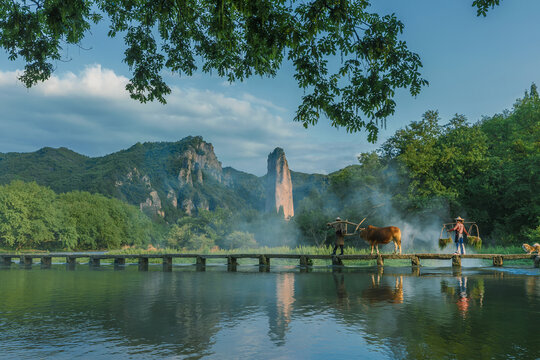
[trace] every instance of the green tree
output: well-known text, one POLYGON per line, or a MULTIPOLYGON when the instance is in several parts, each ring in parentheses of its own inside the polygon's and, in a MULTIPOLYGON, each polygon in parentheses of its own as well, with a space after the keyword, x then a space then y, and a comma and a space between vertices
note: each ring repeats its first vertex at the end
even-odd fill
POLYGON ((225 237, 223 244, 224 248, 232 249, 237 248, 249 248, 256 247, 257 243, 255 240, 254 234, 246 232, 240 231, 233 231, 225 237))
POLYGON ((519 245, 523 238, 539 225, 540 207, 540 195, 537 190, 540 186, 540 100, 534 83, 524 97, 516 102, 512 111, 486 118, 480 123, 481 130, 486 134, 487 140, 489 157, 486 170, 473 179, 465 190, 464 199, 471 211, 494 236, 500 242, 511 242, 519 245))
MULTIPOLYGON (((393 15, 381 15, 369 12, 370 2, 366 0, 255 0, 185 0, 141 1, 75 0, 71 1, 47 0, 5 0, 0 3, 0 46, 7 51, 10 61, 21 57, 27 65, 19 80, 29 87, 50 77, 54 68, 51 62, 61 60, 63 47, 80 43, 91 30, 92 23, 96 24, 105 17, 109 22, 109 37, 123 34, 126 47, 124 60, 134 74, 126 87, 133 98, 143 102, 157 99, 165 104, 165 96, 171 91, 160 75, 164 69, 190 76, 201 66, 203 72, 214 72, 232 82, 254 76, 275 76, 285 59, 292 63, 298 84, 305 92, 295 118, 306 126, 317 123, 322 115, 326 116, 334 127, 344 127, 349 131, 368 130, 368 140, 376 141, 379 124, 395 111, 394 95, 397 88, 406 88, 415 96, 426 83, 418 71, 422 65, 419 56, 409 50, 405 42, 399 39, 405 25, 393 15)), ((482 16, 500 0, 477 0, 472 3, 482 16)))
POLYGON ((3 245, 12 248, 45 248, 50 244, 56 245, 59 239, 60 229, 60 213, 54 206, 56 195, 52 190, 40 186, 35 183, 26 183, 19 181, 15 181, 8 185, 0 186, 0 240, 3 245))
POLYGON ((439 115, 437 111, 427 111, 420 121, 414 121, 404 129, 399 130, 382 145, 381 152, 384 159, 396 167, 400 180, 400 186, 403 190, 402 201, 411 210, 417 210, 430 207, 434 198, 443 197, 446 193, 446 188, 441 182, 441 174, 435 171, 441 158, 441 152, 439 138, 442 133, 442 128, 439 124, 439 115))
POLYGON ((195 217, 186 216, 178 220, 170 229, 166 237, 166 245, 175 248, 184 248, 190 250, 196 250, 213 247, 217 237, 216 233, 209 224, 208 220, 199 216, 195 217))
POLYGON ((329 232, 326 225, 334 214, 327 214, 325 210, 325 205, 324 200, 320 193, 316 190, 313 190, 307 197, 301 200, 297 209, 293 220, 300 231, 304 242, 318 246, 321 246, 326 243, 329 232))
POLYGON ((75 227, 77 239, 75 248, 88 250, 93 249, 116 249, 126 245, 134 245, 141 246, 149 243, 152 226, 150 219, 133 206, 123 203, 116 199, 107 198, 101 195, 76 191, 59 195, 58 205, 70 216, 65 222, 75 227))

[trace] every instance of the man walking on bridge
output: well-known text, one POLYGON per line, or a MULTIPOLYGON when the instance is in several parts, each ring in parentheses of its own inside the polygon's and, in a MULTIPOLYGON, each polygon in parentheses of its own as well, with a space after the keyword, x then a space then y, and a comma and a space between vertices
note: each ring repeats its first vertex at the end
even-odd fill
POLYGON ((333 250, 332 255, 336 255, 337 249, 339 245, 341 251, 340 255, 344 255, 344 237, 346 236, 353 235, 347 233, 347 224, 356 225, 358 224, 351 223, 346 220, 344 221, 338 216, 335 221, 331 223, 327 223, 327 227, 333 227, 335 230, 336 237, 335 241, 335 245, 333 250))

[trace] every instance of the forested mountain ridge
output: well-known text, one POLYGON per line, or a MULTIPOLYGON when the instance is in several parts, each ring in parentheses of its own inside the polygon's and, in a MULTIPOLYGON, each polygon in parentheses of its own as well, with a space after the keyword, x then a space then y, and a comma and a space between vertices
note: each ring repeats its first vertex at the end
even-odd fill
MULTIPOLYGON (((0 154, 0 184, 7 184, 14 180, 20 180, 46 186, 59 193, 77 190, 114 197, 140 207, 146 214, 156 219, 162 218, 172 223, 184 215, 193 215, 202 210, 212 210, 223 208, 239 211, 249 210, 263 211, 265 202, 265 187, 266 176, 260 177, 233 169, 229 167, 223 169, 214 152, 212 145, 206 142, 200 137, 189 136, 177 142, 156 142, 138 143, 127 149, 101 157, 90 158, 65 148, 44 148, 32 153, 14 153, 0 154)), ((298 195, 294 191, 296 203, 310 192, 312 187, 320 187, 325 181, 326 175, 313 175, 293 172, 293 177, 298 187, 298 195)))

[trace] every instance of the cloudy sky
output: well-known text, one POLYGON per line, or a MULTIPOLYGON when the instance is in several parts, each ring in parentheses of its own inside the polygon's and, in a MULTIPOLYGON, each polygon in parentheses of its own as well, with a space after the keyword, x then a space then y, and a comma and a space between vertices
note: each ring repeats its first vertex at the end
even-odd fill
POLYGON ((57 62, 54 77, 40 85, 28 90, 15 78, 24 65, 20 62, 9 62, 5 53, 0 52, 0 152, 23 152, 34 151, 44 146, 65 147, 89 156, 102 156, 128 147, 137 142, 156 141, 176 141, 190 135, 199 135, 212 144, 223 165, 258 175, 266 173, 266 157, 277 146, 284 148, 292 170, 307 172, 329 173, 357 162, 356 155, 361 152, 374 150, 398 129, 421 117, 426 110, 439 110, 444 124, 456 113, 465 114, 471 123, 509 108, 533 82, 540 84, 540 23, 537 19, 540 9, 540 0, 504 1, 484 18, 478 18, 470 0, 385 0, 375 1, 374 10, 383 13, 395 13, 405 25, 403 37, 411 50, 420 54, 424 67, 421 74, 431 83, 414 99, 405 90, 397 93, 397 111, 388 121, 376 144, 368 144, 365 133, 348 134, 343 130, 330 127, 323 118, 318 125, 306 129, 292 121, 302 93, 297 87, 290 64, 285 63, 278 76, 272 79, 253 78, 243 83, 229 84, 221 78, 199 73, 190 78, 165 75, 173 90, 166 105, 156 103, 142 104, 130 99, 124 88, 130 75, 129 70, 122 62, 124 48, 121 39, 107 39, 105 26, 97 26, 82 44, 83 49, 71 47, 65 49, 65 62, 57 62))

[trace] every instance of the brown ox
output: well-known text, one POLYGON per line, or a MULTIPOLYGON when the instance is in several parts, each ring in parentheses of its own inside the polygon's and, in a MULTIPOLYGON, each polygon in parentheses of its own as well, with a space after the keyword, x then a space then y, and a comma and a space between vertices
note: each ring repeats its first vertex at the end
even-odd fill
POLYGON ((360 235, 366 242, 370 244, 371 248, 371 255, 375 246, 377 254, 379 254, 378 244, 387 244, 393 240, 395 249, 393 253, 397 253, 399 247, 399 252, 401 255, 401 232, 399 228, 392 226, 380 228, 369 225, 367 228, 361 229, 360 235))

